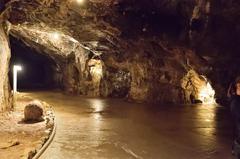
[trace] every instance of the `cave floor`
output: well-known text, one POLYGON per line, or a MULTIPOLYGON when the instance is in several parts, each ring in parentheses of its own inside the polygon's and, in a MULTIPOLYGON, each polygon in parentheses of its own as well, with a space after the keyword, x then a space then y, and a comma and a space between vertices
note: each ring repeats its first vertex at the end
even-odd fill
POLYGON ((129 159, 133 158, 142 159, 230 159, 234 157, 231 155, 232 133, 233 127, 231 121, 229 112, 226 108, 216 105, 161 105, 155 106, 149 105, 128 103, 118 99, 108 99, 88 98, 64 95, 58 92, 29 92, 23 94, 46 101, 54 107, 57 119, 57 131, 54 139, 50 146, 43 155, 41 159, 129 159))
POLYGON ((24 114, 23 115, 24 106, 30 102, 32 101, 32 99, 27 97, 22 96, 18 96, 15 105, 14 111, 5 112, 0 114, 0 158, 3 159, 25 159, 35 153, 35 150, 40 148, 44 142, 45 139, 48 138, 49 133, 46 127, 46 123, 44 121, 36 123, 27 123, 23 122, 24 114))

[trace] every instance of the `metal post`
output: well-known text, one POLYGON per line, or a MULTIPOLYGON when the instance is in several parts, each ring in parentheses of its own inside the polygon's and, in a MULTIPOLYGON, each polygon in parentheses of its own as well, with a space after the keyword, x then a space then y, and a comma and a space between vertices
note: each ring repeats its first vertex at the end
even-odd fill
POLYGON ((18 65, 14 65, 13 70, 13 92, 14 94, 17 93, 17 72, 22 70, 22 67, 18 65))

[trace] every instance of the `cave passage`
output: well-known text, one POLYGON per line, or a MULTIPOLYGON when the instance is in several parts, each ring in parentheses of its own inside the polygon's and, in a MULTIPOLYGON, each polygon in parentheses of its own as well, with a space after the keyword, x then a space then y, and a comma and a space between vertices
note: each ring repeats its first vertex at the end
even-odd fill
POLYGON ((10 37, 11 56, 10 65, 9 76, 11 88, 13 88, 13 65, 21 65, 22 67, 22 71, 18 72, 17 79, 18 77, 18 90, 25 90, 54 89, 59 88, 59 81, 57 81, 57 75, 61 74, 60 70, 54 60, 47 56, 38 52, 32 48, 29 47, 21 41, 11 36, 10 37))

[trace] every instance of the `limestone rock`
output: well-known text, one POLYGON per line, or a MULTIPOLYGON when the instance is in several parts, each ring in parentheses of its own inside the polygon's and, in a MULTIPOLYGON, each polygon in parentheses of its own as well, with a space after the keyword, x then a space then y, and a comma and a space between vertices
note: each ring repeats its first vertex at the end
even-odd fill
POLYGON ((27 121, 42 121, 43 119, 43 104, 42 106, 41 102, 37 101, 34 101, 25 106, 24 113, 24 120, 27 121))
MULTIPOLYGON (((217 92, 219 98, 224 96, 226 86, 235 75, 240 73, 238 65, 239 61, 240 39, 240 26, 238 22, 240 4, 240 0, 224 0, 220 1, 200 0, 154 0, 150 4, 148 0, 89 0, 82 5, 78 4, 71 0, 67 1, 41 0, 23 0, 11 2, 8 16, 11 24, 10 34, 20 39, 39 52, 53 58, 60 67, 57 80, 62 89, 66 92, 94 96, 99 96, 128 97, 136 101, 158 101, 162 102, 171 101, 177 102, 190 101, 190 95, 194 96, 194 101, 202 98, 199 94, 205 94, 205 86, 202 93, 197 82, 204 83, 208 89, 206 82, 197 75, 189 79, 189 70, 193 70, 200 75, 204 75, 212 81, 217 92), (213 60, 205 62, 201 60, 207 53, 213 60), (184 85, 194 80, 192 85, 184 85)), ((3 68, 6 72, 6 62, 1 63, 6 56, 2 54, 0 58, 0 76, 3 68)), ((3 85, 0 80, 0 105, 1 103, 3 85)))
POLYGON ((8 67, 10 59, 10 50, 7 36, 3 28, 3 26, 0 21, 0 74, 1 78, 0 83, 0 112, 3 111, 8 110, 12 107, 11 106, 10 89, 9 86, 8 82, 9 82, 8 76, 8 72, 9 68, 8 67))

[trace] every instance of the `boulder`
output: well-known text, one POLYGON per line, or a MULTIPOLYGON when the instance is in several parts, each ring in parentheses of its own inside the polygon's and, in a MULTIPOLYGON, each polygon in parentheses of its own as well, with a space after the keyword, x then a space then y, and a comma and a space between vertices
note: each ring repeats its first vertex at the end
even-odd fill
POLYGON ((25 106, 24 111, 24 120, 27 121, 42 121, 43 119, 43 106, 41 102, 39 101, 34 101, 30 103, 25 106))

